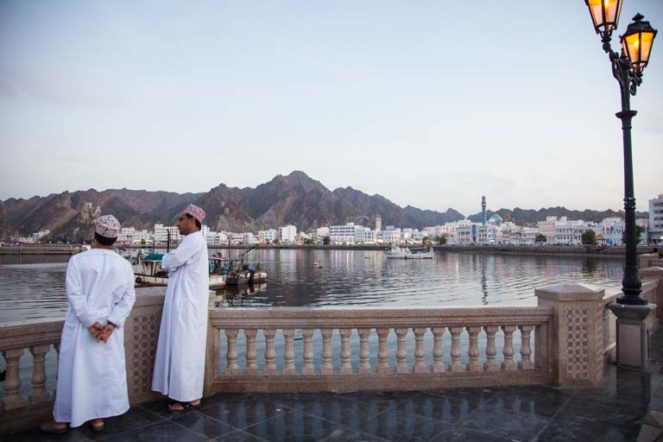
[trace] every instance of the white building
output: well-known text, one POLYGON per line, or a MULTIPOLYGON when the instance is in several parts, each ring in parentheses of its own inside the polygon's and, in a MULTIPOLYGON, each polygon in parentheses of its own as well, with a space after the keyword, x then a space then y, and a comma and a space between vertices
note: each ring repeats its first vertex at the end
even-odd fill
POLYGON ((602 237, 601 244, 609 246, 623 245, 623 234, 625 225, 624 220, 618 217, 610 217, 612 218, 607 218, 601 221, 599 225, 599 232, 602 237))
POLYGON ((211 246, 215 246, 228 245, 229 242, 226 234, 222 232, 208 231, 205 237, 207 244, 211 246))
POLYGON ((134 227, 123 227, 118 235, 117 244, 145 244, 153 242, 153 235, 146 230, 137 231, 134 227))
POLYGON ((393 226, 386 226, 386 230, 377 232, 376 238, 376 242, 380 243, 389 244, 401 244, 401 229, 393 226))
POLYGON ((588 230, 592 230, 596 233, 599 229, 596 223, 587 222, 580 220, 570 220, 570 221, 555 223, 555 234, 553 242, 554 245, 582 245, 582 234, 588 230))
POLYGON ((170 232, 170 239, 171 243, 177 242, 181 242, 181 236, 177 227, 175 226, 165 226, 161 224, 155 224, 154 229, 154 239, 155 243, 160 244, 166 244, 168 240, 168 232, 170 232))
POLYGON ((659 194, 656 198, 649 200, 649 220, 648 224, 649 236, 649 242, 656 244, 663 244, 663 194, 659 194))
POLYGON ((286 225, 288 226, 279 227, 279 238, 278 238, 281 243, 288 244, 294 244, 297 233, 296 227, 292 225, 286 225))
POLYGON ((278 231, 275 229, 269 229, 267 230, 262 230, 258 232, 258 243, 261 244, 271 244, 278 240, 278 231))
POLYGON ((329 235, 331 244, 355 244, 357 237, 363 238, 363 226, 356 225, 353 223, 347 223, 344 225, 334 225, 329 227, 329 235))
POLYGON ((253 245, 258 243, 258 238, 251 232, 247 232, 243 233, 243 244, 248 245, 253 245))

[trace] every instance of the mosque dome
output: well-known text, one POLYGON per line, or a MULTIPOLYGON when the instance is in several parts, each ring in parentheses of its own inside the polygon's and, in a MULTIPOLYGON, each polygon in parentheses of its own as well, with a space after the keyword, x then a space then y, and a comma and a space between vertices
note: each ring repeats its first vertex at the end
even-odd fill
POLYGON ((503 218, 497 213, 493 213, 495 214, 491 215, 488 221, 491 223, 500 224, 503 222, 503 218))

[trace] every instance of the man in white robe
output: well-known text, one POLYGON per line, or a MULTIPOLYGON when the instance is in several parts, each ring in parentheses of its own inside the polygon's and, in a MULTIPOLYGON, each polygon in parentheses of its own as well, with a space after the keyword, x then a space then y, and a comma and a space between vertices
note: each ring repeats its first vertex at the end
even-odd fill
POLYGON ((178 412, 192 406, 199 406, 203 392, 206 346, 209 293, 209 267, 207 243, 200 230, 206 213, 200 208, 191 204, 181 214, 176 224, 179 231, 184 237, 177 249, 163 257, 161 265, 169 274, 162 316, 152 384, 152 389, 168 396, 171 400, 169 407, 170 412, 178 412))
POLYGON ((66 272, 66 290, 69 306, 64 325, 61 338, 56 396, 53 412, 54 420, 40 424, 41 431, 52 433, 63 433, 70 427, 78 427, 89 420, 91 430, 100 431, 104 425, 103 418, 120 415, 129 409, 128 393, 126 376, 123 325, 133 306, 135 299, 133 271, 128 261, 113 250, 113 245, 120 231, 120 223, 110 214, 99 218, 95 226, 94 248, 70 257, 66 272))

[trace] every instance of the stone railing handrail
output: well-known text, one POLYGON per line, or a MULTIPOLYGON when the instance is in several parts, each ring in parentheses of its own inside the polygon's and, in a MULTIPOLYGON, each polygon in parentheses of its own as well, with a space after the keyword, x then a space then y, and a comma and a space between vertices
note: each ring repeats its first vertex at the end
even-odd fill
POLYGON ((471 308, 462 307, 436 308, 369 308, 363 307, 359 309, 339 308, 309 308, 305 307, 257 308, 211 309, 209 318, 210 324, 217 328, 235 327, 240 328, 332 328, 373 328, 377 327, 422 326, 442 325, 446 326, 499 325, 519 324, 526 325, 539 324, 546 321, 552 313, 552 309, 543 307, 492 307, 479 306, 471 308))
POLYGON ((529 383, 546 383, 551 381, 549 343, 552 333, 553 309, 548 307, 478 307, 474 308, 360 308, 284 308, 212 310, 209 317, 208 356, 206 391, 335 391, 365 389, 392 389, 434 387, 445 385, 495 385, 529 383), (297 331, 301 332, 302 348, 300 352, 294 351, 297 331), (275 341, 281 337, 283 351, 277 355, 275 341), (317 335, 320 345, 316 356, 313 342, 317 335), (244 340, 240 349, 238 336, 243 329, 244 340), (395 348, 389 348, 388 340, 395 337, 395 348), (514 346, 515 334, 520 334, 519 345, 514 346), (340 335, 340 340, 333 341, 334 334, 340 335), (482 349, 479 345, 480 340, 486 344, 482 349), (221 329, 226 339, 222 343, 221 329), (407 344, 412 337, 414 346, 407 344), (219 365, 225 359, 225 368, 219 365), (502 346, 495 345, 498 338, 502 346), (518 355, 513 347, 519 347, 518 355), (259 367, 258 360, 265 362, 259 367), (532 345, 532 336, 537 344, 532 345))

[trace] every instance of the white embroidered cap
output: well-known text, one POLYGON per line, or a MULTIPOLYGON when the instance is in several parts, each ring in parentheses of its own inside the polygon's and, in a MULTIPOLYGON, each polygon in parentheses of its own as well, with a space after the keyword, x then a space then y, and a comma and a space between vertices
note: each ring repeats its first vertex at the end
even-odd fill
POLYGON ((95 230, 96 233, 106 238, 117 238, 120 232, 121 226, 118 220, 112 215, 103 215, 96 221, 95 230))

